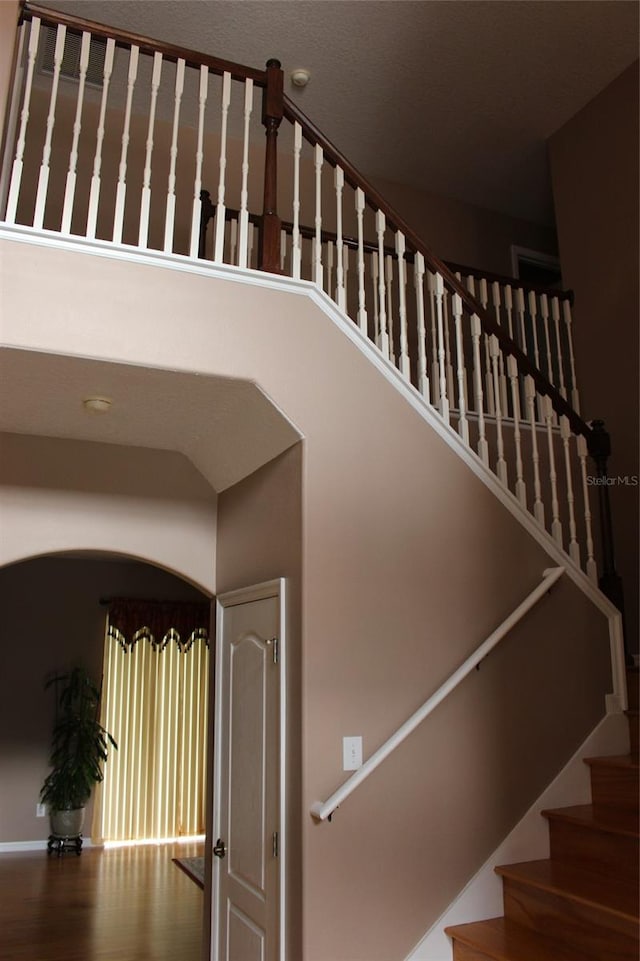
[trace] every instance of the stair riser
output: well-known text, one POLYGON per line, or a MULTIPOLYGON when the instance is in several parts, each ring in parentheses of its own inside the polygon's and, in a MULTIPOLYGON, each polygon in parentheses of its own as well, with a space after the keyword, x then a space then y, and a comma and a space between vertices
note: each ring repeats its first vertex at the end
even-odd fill
POLYGON ((591 828, 555 819, 549 819, 549 830, 552 859, 600 874, 610 874, 614 877, 623 878, 636 886, 639 881, 639 870, 640 844, 637 838, 597 831, 591 828))
POLYGON ((453 961, 492 961, 491 957, 483 952, 479 952, 471 947, 454 940, 453 947, 453 961))
POLYGON ((601 961, 638 961, 639 944, 636 924, 591 904, 582 904, 558 894, 517 883, 505 877, 503 881, 504 889, 504 909, 506 917, 530 929, 542 931, 549 937, 554 937, 584 952, 586 958, 601 961))
POLYGON ((639 804, 639 786, 638 768, 628 768, 630 769, 603 766, 591 766, 591 782, 592 802, 594 806, 637 811, 639 804))

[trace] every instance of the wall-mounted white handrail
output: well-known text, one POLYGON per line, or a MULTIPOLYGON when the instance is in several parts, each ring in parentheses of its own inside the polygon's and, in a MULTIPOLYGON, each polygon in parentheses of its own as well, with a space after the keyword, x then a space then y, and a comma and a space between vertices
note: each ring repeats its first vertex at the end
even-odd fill
POLYGON ((382 762, 434 710, 542 597, 560 577, 566 571, 562 566, 544 570, 541 582, 514 610, 488 638, 484 641, 422 706, 350 777, 324 802, 314 802, 309 811, 315 820, 321 821, 329 819, 335 810, 382 762))

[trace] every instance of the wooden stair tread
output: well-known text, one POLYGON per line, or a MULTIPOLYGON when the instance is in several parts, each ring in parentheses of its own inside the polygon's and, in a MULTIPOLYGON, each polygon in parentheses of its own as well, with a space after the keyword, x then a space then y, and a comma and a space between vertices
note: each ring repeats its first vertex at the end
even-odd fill
POLYGON ((625 770, 634 770, 638 769, 639 765, 638 759, 630 755, 594 757, 585 758, 584 763, 590 766, 594 767, 613 768, 625 770))
POLYGON ((621 809, 610 810, 590 804, 543 810, 542 815, 548 819, 563 820, 593 830, 636 838, 640 837, 640 826, 637 814, 632 811, 621 809))
POLYGON ((601 909, 611 914, 632 922, 640 918, 638 895, 634 888, 615 878, 606 877, 549 859, 524 862, 496 867, 496 873, 519 884, 535 887, 586 905, 601 909))
POLYGON ((540 961, 544 958, 548 961, 585 961, 583 952, 539 933, 527 929, 505 918, 494 918, 489 920, 447 927, 444 932, 452 938, 465 944, 495 961, 540 961))

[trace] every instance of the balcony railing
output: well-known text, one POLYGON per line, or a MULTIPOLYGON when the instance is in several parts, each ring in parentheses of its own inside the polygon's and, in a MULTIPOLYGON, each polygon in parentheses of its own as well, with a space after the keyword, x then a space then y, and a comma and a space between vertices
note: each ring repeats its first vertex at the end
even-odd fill
POLYGON ((342 313, 498 477, 500 482, 588 575, 597 582, 590 492, 596 485, 601 502, 602 588, 619 607, 622 603, 611 538, 606 467, 609 440, 600 422, 589 425, 580 416, 572 337, 571 296, 562 292, 523 287, 520 282, 441 262, 401 217, 283 92, 283 73, 274 59, 261 71, 26 4, 17 33, 17 65, 5 141, 8 145, 0 178, 0 206, 5 224, 106 242, 131 251, 159 250, 165 254, 281 274, 309 281, 331 298, 342 313), (594 457, 597 485, 588 470, 587 453, 594 457))

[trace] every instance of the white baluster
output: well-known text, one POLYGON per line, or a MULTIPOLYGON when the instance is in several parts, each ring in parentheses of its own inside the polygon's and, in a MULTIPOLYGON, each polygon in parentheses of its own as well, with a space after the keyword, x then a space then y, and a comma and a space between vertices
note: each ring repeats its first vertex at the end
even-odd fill
POLYGON ((376 225, 378 245, 378 287, 379 301, 378 305, 379 315, 379 341, 378 345, 385 357, 390 358, 390 342, 387 327, 386 302, 385 275, 384 242, 384 235, 386 227, 386 219, 384 213, 379 209, 376 214, 376 225))
POLYGON ((587 558, 586 565, 586 572, 591 581, 597 585, 598 581, 597 570, 594 554, 594 546, 592 530, 592 516, 590 505, 587 464, 587 449, 586 438, 581 434, 576 436, 577 455, 579 460, 583 495, 585 527, 586 547, 587 558))
POLYGON ((576 378, 575 363, 573 347, 571 306, 568 299, 563 299, 563 314, 567 337, 569 353, 571 384, 571 405, 578 414, 580 411, 580 404, 576 378))
POLYGON ((66 27, 58 24, 54 52, 54 68, 48 115, 46 125, 46 132, 38 183, 33 226, 39 228, 43 227, 45 207, 47 195, 50 169, 49 164, 50 158, 58 88, 66 34, 66 27))
MULTIPOLYGON (((250 122, 253 106, 253 81, 250 77, 245 82, 245 91, 243 121, 244 123, 243 144, 242 179, 240 201, 239 246, 238 255, 238 266, 247 267, 247 247, 249 216, 248 191, 250 122)), ((300 263, 298 258, 298 278, 300 275, 300 263)), ((297 160, 299 176, 299 151, 297 160)), ((299 191, 298 193, 298 209, 299 207, 299 191)), ((295 202, 294 204, 294 219, 295 217, 295 202)))
POLYGON ((453 293, 453 309, 455 329, 457 370, 459 416, 458 431, 465 443, 469 446, 469 430, 467 418, 466 387, 466 373, 464 359, 464 350, 462 334, 462 300, 459 294, 453 293))
POLYGON ((379 347, 380 343, 380 328, 379 305, 379 266, 378 253, 371 251, 371 271, 373 298, 374 322, 374 341, 379 347))
POLYGON ((447 388, 447 395, 450 401, 455 401, 454 377, 451 344, 450 343, 450 331, 449 302, 450 294, 448 289, 444 287, 443 306, 443 314, 445 345, 446 366, 447 388))
POLYGON ((571 432, 569 421, 566 416, 560 416, 560 432, 562 441, 565 465, 565 472, 567 487, 567 496, 569 531, 569 555, 576 564, 580 567, 580 550, 577 538, 577 531, 575 517, 575 501, 573 489, 573 483, 569 443, 571 432))
POLYGON ((248 235, 248 239, 247 264, 250 268, 253 264, 253 258, 255 243, 255 230, 254 226, 250 221, 249 226, 248 235))
POLYGON ((194 196, 193 200, 190 242, 190 256, 195 259, 198 255, 199 248, 201 208, 200 192, 202 188, 202 170, 204 155, 204 120, 208 91, 208 67, 201 65, 200 71, 198 110, 198 122, 196 156, 196 166, 194 182, 194 196))
POLYGON ((534 516, 544 529, 545 524, 544 513, 544 505, 542 501, 541 494, 540 472, 539 467, 540 463, 539 458, 536 423, 535 416, 536 394, 535 384, 531 375, 526 375, 524 381, 524 387, 529 419, 531 426, 532 455, 534 478, 534 516))
POLYGON ((301 276, 302 247, 299 221, 300 217, 300 164, 302 145, 302 127, 297 120, 294 124, 294 180, 293 213, 292 254, 292 276, 298 280, 301 276))
POLYGON ((537 369, 540 370, 540 363, 538 337, 537 326, 537 316, 538 312, 537 305, 536 296, 534 291, 529 291, 528 296, 528 303, 533 343, 534 359, 534 364, 537 369))
MULTIPOLYGON (((534 291, 529 291, 528 296, 528 304, 531 328, 533 344, 533 350, 534 356, 533 361, 536 368, 540 371, 540 360, 538 334, 538 312, 536 296, 534 291)), ((545 416, 543 400, 542 396, 538 395, 536 404, 537 410, 537 421, 544 422, 545 416)))
POLYGON ((426 333, 424 302, 424 285, 425 265, 424 256, 418 251, 415 255, 414 270, 414 279, 416 295, 416 305, 418 340, 418 389, 427 402, 431 401, 426 348, 427 331, 426 333))
POLYGON ((15 158, 13 162, 5 217, 7 224, 15 223, 18 199, 20 190, 23 168, 23 162, 26 139, 26 133, 29 117, 29 109, 33 80, 33 75, 38 48, 39 33, 41 22, 39 18, 33 17, 31 24, 27 56, 27 68, 19 131, 17 141, 15 158))
POLYGON ((14 60, 15 70, 11 87, 11 95, 6 110, 5 136, 4 140, 7 147, 0 159, 0 218, 5 210, 8 194, 9 184, 14 156, 9 146, 15 142, 22 94, 26 59, 24 55, 25 44, 28 30, 27 23, 23 21, 19 26, 17 32, 17 40, 14 60))
POLYGON ((518 318, 518 323, 519 343, 522 350, 527 356, 529 352, 528 347, 528 343, 526 335, 525 308, 524 292, 522 288, 516 288, 515 292, 516 306, 516 311, 518 318))
POLYGON ((554 327, 556 354, 559 378, 558 383, 558 388, 562 396, 566 399, 567 395, 566 386, 564 376, 564 365, 562 352, 560 328, 560 319, 559 302, 557 296, 553 296, 551 302, 552 318, 554 327))
POLYGON ((218 263, 224 262, 224 238, 226 215, 225 199, 226 183, 226 150, 228 119, 231 91, 231 77, 229 72, 224 72, 223 77, 221 101, 221 124, 220 143, 219 176, 216 211, 216 223, 214 253, 214 261, 218 263))
POLYGON ((504 286, 504 302, 508 325, 509 336, 512 340, 514 339, 513 318, 513 305, 512 288, 508 284, 504 286))
POLYGON ((511 389, 514 426, 514 438, 516 457, 516 475, 515 494, 522 506, 527 509, 527 502, 526 485, 524 480, 523 471, 520 420, 520 403, 517 361, 510 354, 507 358, 507 368, 511 389))
POLYGON ((429 294, 430 314, 431 322, 430 326, 432 350, 431 351, 431 386, 433 393, 431 401, 434 406, 438 408, 440 401, 440 383, 438 359, 437 313, 436 309, 435 294, 436 283, 434 274, 429 270, 427 277, 428 290, 429 294))
POLYGON ((138 245, 144 248, 148 243, 148 236, 151 196, 151 166, 154 141, 155 119, 158 92, 160 84, 163 58, 161 53, 157 52, 154 55, 151 85, 151 95, 148 131, 146 146, 145 161, 141 199, 138 245))
POLYGON ((554 411, 550 398, 546 395, 541 398, 543 404, 542 408, 546 425, 549 457, 549 468, 551 492, 552 519, 551 532, 554 539, 561 548, 563 547, 563 536, 562 527, 559 515, 559 506, 557 486, 557 476, 555 464, 555 453, 553 439, 553 425, 554 411))
MULTIPOLYGON (((489 337, 486 333, 483 338, 485 355, 485 384, 487 411, 489 415, 495 415, 496 406, 496 402, 491 364, 489 337)), ((488 309, 488 301, 487 284, 485 278, 480 278, 479 283, 479 296, 480 302, 485 311, 488 309)), ((468 279, 473 282, 473 278, 468 279)))
POLYGON ((342 260, 343 280, 345 304, 345 311, 347 310, 348 298, 348 283, 350 262, 349 261, 349 248, 347 244, 343 242, 342 251, 342 260))
MULTIPOLYGON (((504 416, 508 416, 508 400, 507 379, 505 373, 505 367, 503 353, 500 351, 498 359, 501 409, 504 416)), ((494 308, 496 323, 501 327, 501 294, 500 285, 496 280, 492 284, 492 297, 494 308)), ((509 315, 509 336, 512 337, 510 317, 509 315)))
POLYGON ((326 275, 326 291, 333 300, 333 277, 334 255, 334 244, 330 239, 326 244, 326 266, 327 270, 326 275))
POLYGON ((108 94, 113 67, 115 47, 115 41, 110 37, 107 41, 103 73, 103 82, 99 116, 96 138, 96 147, 90 189, 86 234, 87 238, 95 238, 96 234, 98 207, 101 185, 101 176, 102 154, 105 130, 105 120, 108 94))
POLYGON ((287 235, 285 230, 281 228, 280 237, 280 266, 281 274, 285 272, 285 267, 287 247, 287 235))
POLYGON ((484 402, 482 382, 482 371, 480 341, 482 331, 479 316, 474 313, 471 317, 471 328, 473 351, 473 369, 475 396, 476 412, 478 416, 479 437, 478 444, 478 453, 485 465, 489 467, 489 453, 486 435, 484 412, 484 402))
POLYGON ((410 362, 408 348, 407 316, 406 301, 406 273, 405 250, 405 237, 401 231, 396 231, 396 250, 398 261, 398 286, 399 308, 400 338, 400 371, 406 379, 410 381, 410 362))
POLYGON ((387 325, 389 341, 389 358, 396 367, 395 342, 393 304, 393 259, 389 253, 385 257, 386 304, 387 325))
MULTIPOLYGON (((230 221, 229 228, 229 242, 230 248, 229 263, 233 264, 236 263, 240 253, 238 246, 238 236, 239 232, 238 227, 238 222, 235 218, 230 221)), ((248 239, 248 230, 247 232, 247 241, 248 239)), ((246 249, 245 251, 245 258, 246 256, 246 249)))
POLYGON ((323 290, 322 244, 322 238, 321 234, 322 230, 322 178, 323 154, 322 148, 316 144, 314 151, 315 181, 315 264, 314 279, 317 286, 323 290))
POLYGON ((447 391, 447 361, 445 348, 444 329, 444 311, 443 307, 444 293, 444 285, 442 276, 438 273, 435 274, 435 293, 438 341, 438 359, 440 390, 440 412, 447 423, 450 423, 450 414, 449 401, 447 391))
POLYGON ((489 337, 489 346, 494 387, 495 407, 497 438, 497 460, 496 469, 498 477, 505 487, 508 487, 508 483, 507 464, 504 455, 504 445, 502 423, 502 418, 501 397, 498 360, 500 355, 500 347, 498 339, 494 334, 489 337))
POLYGON ((131 46, 130 53, 127 86, 127 91, 118 179, 114 220, 113 241, 120 244, 122 240, 124 213, 126 198, 126 182, 127 158, 130 135, 130 126, 132 101, 137 74, 139 55, 139 50, 138 46, 131 46))
POLYGON ((178 58, 176 69, 176 76, 174 96, 174 110, 172 136, 170 151, 170 168, 168 180, 168 188, 164 238, 164 252, 173 252, 173 234, 174 230, 176 197, 175 192, 177 156, 178 150, 177 142, 179 125, 179 119, 184 86, 185 59, 178 58))
POLYGON ((364 229, 363 224, 365 205, 365 196, 362 188, 357 188, 355 192, 355 201, 357 220, 358 246, 358 324, 361 331, 366 334, 368 329, 365 294, 365 267, 364 244, 364 229))
POLYGON ((69 166, 66 181, 61 228, 61 233, 69 233, 71 229, 71 219, 75 194, 79 136, 81 129, 81 118, 87 70, 88 66, 91 37, 90 32, 84 31, 82 35, 79 69, 79 82, 73 131, 72 144, 69 159, 69 166))
POLYGON ((553 365, 549 327, 549 314, 548 297, 544 292, 540 297, 540 311, 543 322, 543 329, 545 338, 547 361, 547 375, 550 382, 555 385, 556 381, 554 372, 553 365))
POLYGON ((343 200, 344 178, 344 172, 340 166, 336 165, 334 175, 334 179, 336 194, 336 233, 337 237, 336 242, 336 280, 337 284, 336 301, 339 307, 344 311, 346 303, 344 284, 344 280, 343 259, 341 255, 343 239, 343 211, 342 206, 343 200))

